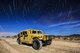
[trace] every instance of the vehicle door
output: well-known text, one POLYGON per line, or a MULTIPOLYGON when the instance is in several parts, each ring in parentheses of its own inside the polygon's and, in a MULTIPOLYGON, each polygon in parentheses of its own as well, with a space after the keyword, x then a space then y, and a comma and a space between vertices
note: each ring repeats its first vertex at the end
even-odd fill
POLYGON ((24 41, 24 40, 23 37, 24 39, 23 33, 22 31, 20 34, 20 38, 23 43, 24 41))
POLYGON ((23 31, 23 33, 24 39, 23 37, 24 41, 25 42, 27 43, 28 41, 28 36, 27 31, 23 31))

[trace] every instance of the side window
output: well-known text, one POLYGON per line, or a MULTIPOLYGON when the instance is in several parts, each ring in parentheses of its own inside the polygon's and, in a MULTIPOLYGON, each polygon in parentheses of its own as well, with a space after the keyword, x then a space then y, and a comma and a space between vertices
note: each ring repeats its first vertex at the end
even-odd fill
POLYGON ((27 32, 23 32, 23 34, 26 38, 27 35, 27 32))
POLYGON ((21 34, 22 36, 22 31, 21 34))
POLYGON ((18 37, 20 37, 20 33, 19 32, 18 37))
POLYGON ((24 36, 22 34, 22 33, 23 32, 19 33, 20 37, 24 36))
POLYGON ((23 32, 23 35, 27 35, 27 32, 23 32))

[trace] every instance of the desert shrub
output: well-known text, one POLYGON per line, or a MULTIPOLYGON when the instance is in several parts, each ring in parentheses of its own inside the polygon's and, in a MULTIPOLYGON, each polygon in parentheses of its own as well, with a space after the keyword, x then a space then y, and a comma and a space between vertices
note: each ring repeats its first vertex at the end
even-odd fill
POLYGON ((67 40, 66 36, 65 38, 62 39, 67 40))
POLYGON ((10 36, 6 36, 6 38, 10 38, 10 36))
POLYGON ((17 38, 17 36, 12 36, 15 38, 17 38))

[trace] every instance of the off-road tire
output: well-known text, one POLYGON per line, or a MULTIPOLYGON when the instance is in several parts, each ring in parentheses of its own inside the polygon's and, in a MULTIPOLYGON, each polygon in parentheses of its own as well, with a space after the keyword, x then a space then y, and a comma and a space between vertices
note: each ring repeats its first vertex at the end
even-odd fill
POLYGON ((21 38, 17 38, 17 43, 21 45, 22 43, 20 39, 21 38))
POLYGON ((52 41, 53 40, 48 40, 47 43, 47 45, 51 45, 52 41))
POLYGON ((33 39, 33 42, 32 47, 37 50, 41 49, 42 47, 42 41, 41 41, 37 38, 33 39))

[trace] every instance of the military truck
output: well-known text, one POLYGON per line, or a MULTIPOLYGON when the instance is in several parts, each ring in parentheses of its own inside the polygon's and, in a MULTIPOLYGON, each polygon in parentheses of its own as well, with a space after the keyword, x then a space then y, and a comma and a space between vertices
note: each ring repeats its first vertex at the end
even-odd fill
POLYGON ((31 44, 33 48, 37 50, 41 49, 43 45, 50 45, 52 41, 52 37, 50 37, 45 34, 44 33, 42 30, 30 29, 22 31, 18 34, 17 40, 18 44, 26 43, 27 44, 31 44))

